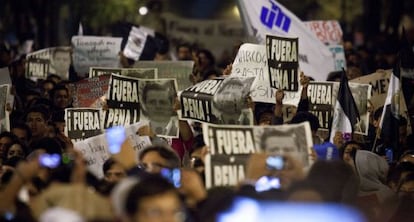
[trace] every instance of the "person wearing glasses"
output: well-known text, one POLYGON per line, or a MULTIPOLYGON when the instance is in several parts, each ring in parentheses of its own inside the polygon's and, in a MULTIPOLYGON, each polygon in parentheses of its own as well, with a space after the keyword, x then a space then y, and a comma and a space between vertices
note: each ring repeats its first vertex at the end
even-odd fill
POLYGON ((146 148, 140 152, 138 157, 139 163, 138 167, 146 171, 147 172, 157 174, 155 173, 160 173, 162 168, 170 168, 168 169, 176 168, 180 168, 181 164, 180 159, 177 154, 173 149, 162 146, 151 146, 146 148))

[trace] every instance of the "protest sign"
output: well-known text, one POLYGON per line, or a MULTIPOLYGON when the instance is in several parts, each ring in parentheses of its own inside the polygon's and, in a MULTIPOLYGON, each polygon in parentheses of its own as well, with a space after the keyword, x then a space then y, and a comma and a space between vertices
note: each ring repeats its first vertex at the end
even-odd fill
POLYGON ((342 44, 343 34, 342 28, 341 27, 338 21, 334 20, 320 20, 316 21, 307 21, 303 23, 316 35, 316 36, 320 41, 328 45, 333 45, 342 44))
POLYGON ((149 36, 153 36, 155 35, 154 30, 142 26, 138 27, 132 26, 128 37, 127 42, 123 51, 124 56, 130 59, 132 59, 136 61, 140 59, 140 57, 144 50, 145 46, 147 42, 147 37, 149 36))
POLYGON ((299 49, 299 58, 300 70, 304 72, 307 75, 318 81, 324 81, 330 72, 334 70, 334 62, 332 54, 329 50, 315 35, 312 31, 308 29, 300 19, 276 0, 258 0, 254 1, 248 0, 238 0, 239 9, 245 28, 250 36, 254 38, 258 44, 265 44, 267 34, 288 37, 298 37, 300 40, 299 49))
POLYGON ((122 38, 107 37, 89 36, 73 36, 71 41, 73 48, 73 53, 72 55, 74 68, 78 75, 83 76, 87 76, 90 67, 96 66, 103 67, 119 67, 119 53, 121 49, 121 44, 122 38))
MULTIPOLYGON (((261 45, 248 43, 244 43, 246 44, 241 45, 235 58, 233 63, 232 68, 231 76, 246 77, 256 77, 252 85, 250 95, 254 102, 276 103, 275 96, 276 89, 271 87, 270 86, 269 74, 267 66, 267 62, 266 49, 265 45, 261 45)), ((298 92, 285 92, 285 96, 282 104, 287 104, 296 106, 299 102, 300 98, 301 86, 298 92)))
POLYGON ((41 79, 46 79, 48 75, 53 74, 59 76, 61 79, 66 80, 69 78, 69 70, 71 63, 71 48, 62 46, 60 47, 56 47, 48 48, 33 52, 26 55, 26 77, 30 78, 34 80, 41 79))
POLYGON ((69 84, 68 87, 71 93, 73 100, 73 104, 72 102, 73 107, 80 107, 101 108, 105 101, 105 97, 107 93, 109 84, 110 75, 102 75, 96 77, 84 79, 77 82, 69 84))
POLYGON ((253 77, 246 78, 236 77, 228 77, 224 79, 220 79, 206 80, 184 90, 180 95, 181 101, 181 118, 196 120, 203 122, 219 124, 252 125, 253 123, 253 115, 251 109, 247 105, 247 97, 254 79, 253 77))
MULTIPOLYGON (((367 75, 354 79, 350 80, 350 82, 360 83, 365 84, 369 84, 372 86, 370 102, 373 107, 373 110, 375 110, 383 106, 384 106, 385 101, 389 84, 389 79, 391 74, 391 70, 377 70, 376 72, 369 75, 367 75)), ((407 119, 408 125, 408 133, 412 132, 411 131, 411 124, 410 119, 408 115, 408 111, 407 107, 406 102, 403 98, 405 97, 403 95, 400 100, 400 114, 407 119)))
POLYGON ((2 84, 4 85, 0 85, 0 132, 10 131, 9 110, 8 112, 7 110, 7 100, 9 92, 9 89, 10 85, 6 84, 2 84))
POLYGON ((332 45, 328 46, 330 51, 333 53, 335 71, 339 71, 346 70, 347 68, 345 54, 343 46, 338 44, 339 45, 332 45))
POLYGON ((159 79, 155 80, 143 79, 139 80, 140 109, 142 114, 140 120, 141 121, 147 120, 149 123, 149 125, 154 133, 160 136, 167 137, 178 137, 178 117, 177 113, 174 109, 174 105, 177 95, 176 79, 159 79))
POLYGON ((136 78, 149 79, 156 79, 158 75, 157 76, 158 70, 155 68, 117 68, 97 67, 91 67, 89 71, 89 78, 94 77, 102 75, 107 75, 114 74, 132 77, 136 78))
MULTIPOLYGON (((337 96, 339 88, 339 82, 316 82, 310 81, 308 88, 309 107, 310 107, 309 111, 318 117, 320 126, 320 130, 329 130, 329 123, 332 119, 333 115, 333 110, 335 106, 337 100, 337 96)), ((354 133, 365 135, 369 134, 368 133, 369 116, 368 107, 368 102, 371 96, 371 86, 368 84, 359 84, 350 82, 349 85, 350 89, 355 101, 360 117, 360 122, 357 129, 356 128, 354 133)))
POLYGON ((245 178, 245 165, 249 155, 253 153, 264 152, 276 155, 289 155, 294 158, 303 163, 305 167, 309 167, 311 163, 310 156, 312 144, 312 138, 309 123, 305 122, 306 123, 272 126, 233 126, 205 124, 203 126, 204 141, 210 150, 205 159, 205 169, 206 187, 209 188, 219 186, 235 186, 245 178))
MULTIPOLYGON (((87 164, 88 170, 100 179, 104 177, 102 167, 105 161, 112 155, 109 151, 107 137, 105 133, 74 143, 74 148, 80 151, 85 159, 87 164)), ((151 142, 148 136, 142 137, 136 135, 136 131, 128 126, 125 130, 126 137, 129 142, 128 147, 124 147, 127 149, 131 149, 134 154, 134 158, 138 159, 138 152, 151 144, 151 142)), ((140 127, 143 123, 137 123, 132 127, 140 127)))
MULTIPOLYGON (((0 85, 2 85, 6 84, 11 86, 12 85, 12 81, 10 76, 9 69, 8 67, 3 67, 5 68, 0 68, 0 85)), ((7 95, 6 105, 7 103, 12 107, 14 103, 14 96, 12 93, 12 87, 9 87, 9 91, 7 95)))
POLYGON ((269 74, 270 86, 273 88, 281 89, 285 91, 298 91, 299 87, 299 80, 298 70, 299 66, 298 57, 298 38, 289 38, 274 36, 266 35, 266 49, 268 62, 269 74))
POLYGON ((103 132, 101 116, 102 116, 102 110, 95 108, 65 108, 65 135, 69 137, 73 142, 76 142, 91 137, 101 134, 103 132))
POLYGON ((108 109, 105 110, 104 115, 104 127, 105 129, 109 128, 113 126, 126 126, 138 122, 140 118, 140 105, 138 93, 138 88, 139 80, 135 78, 122 76, 118 75, 112 74, 110 78, 109 84, 109 88, 107 96, 107 105, 108 109))
POLYGON ((188 87, 192 85, 190 79, 190 75, 193 71, 194 61, 137 61, 134 65, 135 68, 157 68, 158 72, 157 78, 163 79, 174 78, 177 80, 177 91, 181 91, 188 87))
POLYGON ((201 48, 205 48, 211 50, 214 55, 218 58, 226 51, 230 53, 233 46, 244 39, 245 37, 242 24, 240 20, 222 19, 193 19, 186 17, 180 17, 171 13, 163 13, 163 17, 166 21, 166 31, 173 47, 181 43, 194 43, 201 48))

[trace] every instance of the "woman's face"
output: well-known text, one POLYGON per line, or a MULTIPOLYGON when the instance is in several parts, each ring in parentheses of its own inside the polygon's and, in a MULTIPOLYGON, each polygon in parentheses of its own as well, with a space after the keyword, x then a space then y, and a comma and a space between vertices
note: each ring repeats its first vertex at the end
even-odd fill
POLYGON ((25 157, 25 154, 23 149, 20 144, 13 144, 9 149, 7 155, 7 159, 9 159, 16 156, 23 158, 25 157))

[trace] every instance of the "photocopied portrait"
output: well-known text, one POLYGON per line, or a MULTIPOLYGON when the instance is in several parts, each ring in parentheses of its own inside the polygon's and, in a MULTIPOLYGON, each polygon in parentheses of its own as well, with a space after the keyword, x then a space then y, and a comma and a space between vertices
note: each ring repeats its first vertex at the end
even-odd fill
POLYGON ((140 96, 141 96, 140 101, 142 118, 148 120, 151 128, 154 133, 158 135, 170 137, 178 137, 178 116, 173 107, 176 96, 176 87, 175 80, 171 79, 159 79, 157 80, 143 80, 139 82, 140 96))
POLYGON ((63 79, 68 79, 69 77, 69 70, 71 63, 71 53, 70 48, 66 47, 57 47, 52 50, 51 55, 50 65, 51 67, 50 72, 51 74, 55 74, 59 76, 63 79))

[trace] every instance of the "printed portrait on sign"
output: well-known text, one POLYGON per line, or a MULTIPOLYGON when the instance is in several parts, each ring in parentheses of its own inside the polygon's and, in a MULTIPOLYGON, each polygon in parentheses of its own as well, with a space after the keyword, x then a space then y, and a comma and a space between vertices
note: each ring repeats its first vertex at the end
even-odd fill
POLYGON ((50 71, 53 74, 55 74, 59 76, 63 79, 68 79, 69 77, 69 70, 71 63, 71 53, 69 48, 65 47, 56 47, 52 52, 50 63, 51 68, 50 71))
POLYGON ((176 98, 176 89, 174 80, 143 80, 139 82, 140 96, 142 117, 148 120, 151 128, 154 133, 158 135, 172 137, 178 137, 178 117, 176 111, 174 111, 174 102, 176 98))
POLYGON ((244 83, 247 82, 239 78, 226 78, 222 83, 220 87, 214 95, 213 98, 213 106, 215 109, 215 115, 217 119, 211 122, 220 124, 241 125, 252 125, 252 114, 250 110, 247 105, 247 98, 249 94, 251 83, 244 83))

